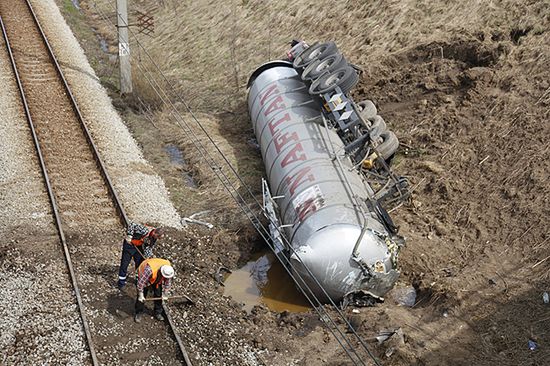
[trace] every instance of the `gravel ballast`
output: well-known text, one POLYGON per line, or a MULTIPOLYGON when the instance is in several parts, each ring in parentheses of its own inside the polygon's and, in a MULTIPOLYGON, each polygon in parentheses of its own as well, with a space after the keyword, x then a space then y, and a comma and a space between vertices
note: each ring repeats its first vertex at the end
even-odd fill
POLYGON ((90 65, 83 51, 53 0, 32 1, 35 11, 69 83, 85 121, 93 137, 121 200, 130 218, 136 222, 153 223, 181 229, 180 217, 169 198, 169 193, 163 181, 153 170, 151 166, 144 158, 141 150, 111 103, 110 99, 90 65))
POLYGON ((19 95, 2 37, 0 44, 2 55, 0 59, 0 84, 2 88, 0 96, 0 217, 2 224, 0 228, 0 233, 10 233, 13 227, 31 225, 40 228, 45 228, 51 225, 51 217, 48 200, 36 156, 34 146, 32 142, 30 130, 24 117, 23 110, 20 103, 19 95))
MULTIPOLYGON (((3 269, 0 273, 0 280, 3 285, 0 289, 0 309, 2 309, 0 327, 0 348, 2 352, 0 365, 44 365, 48 364, 81 365, 88 364, 89 355, 87 351, 80 318, 72 290, 68 285, 68 277, 65 264, 62 259, 45 260, 22 252, 11 245, 0 248, 4 253, 0 262, 3 269)), ((55 239, 41 242, 53 246, 58 244, 55 239)))

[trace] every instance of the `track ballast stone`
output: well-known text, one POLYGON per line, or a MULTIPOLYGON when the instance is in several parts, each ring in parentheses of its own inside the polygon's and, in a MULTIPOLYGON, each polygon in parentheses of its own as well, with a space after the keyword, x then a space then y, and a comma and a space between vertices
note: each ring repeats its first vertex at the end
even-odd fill
POLYGON ((130 218, 134 221, 159 224, 181 229, 180 217, 170 200, 168 191, 163 181, 153 170, 151 166, 144 158, 141 150, 114 108, 106 92, 88 61, 83 51, 53 0, 32 1, 32 4, 75 97, 88 128, 93 137, 119 196, 130 218))
POLYGON ((51 216, 47 197, 27 122, 24 118, 23 112, 17 87, 13 78, 13 74, 5 48, 5 44, 2 37, 0 44, 3 53, 0 58, 0 84, 2 88, 0 95, 0 218, 0 234, 6 234, 10 232, 12 227, 27 225, 44 228, 51 224, 51 216))

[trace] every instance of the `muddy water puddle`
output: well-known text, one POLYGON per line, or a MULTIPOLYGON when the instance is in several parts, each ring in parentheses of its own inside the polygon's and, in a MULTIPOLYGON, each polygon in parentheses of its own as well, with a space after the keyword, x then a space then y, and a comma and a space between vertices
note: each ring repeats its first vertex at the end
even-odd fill
POLYGON ((191 174, 187 170, 188 167, 182 152, 177 146, 172 144, 165 145, 165 151, 168 153, 171 163, 181 169, 186 186, 193 188, 197 188, 197 184, 191 174))
POLYGON ((285 311, 296 312, 304 312, 310 309, 311 307, 305 298, 295 286, 293 281, 273 253, 265 251, 256 255, 246 265, 226 276, 224 292, 224 296, 230 296, 239 303, 244 304, 243 309, 249 312, 256 305, 264 304, 271 310, 279 312, 285 311))

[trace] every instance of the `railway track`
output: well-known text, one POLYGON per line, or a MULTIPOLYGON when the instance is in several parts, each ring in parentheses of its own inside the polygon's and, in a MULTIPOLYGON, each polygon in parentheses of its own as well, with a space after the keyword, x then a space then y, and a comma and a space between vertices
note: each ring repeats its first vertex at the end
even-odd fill
POLYGON ((58 255, 64 255, 70 275, 70 282, 74 291, 92 364, 143 364, 151 362, 166 364, 191 364, 166 307, 167 323, 149 321, 144 324, 135 324, 132 317, 135 291, 121 293, 113 286, 120 254, 120 245, 123 229, 129 222, 73 95, 34 12, 29 0, 3 0, 0 4, 0 21, 7 53, 10 59, 21 98, 21 111, 25 114, 49 198, 62 249, 58 251, 58 255))

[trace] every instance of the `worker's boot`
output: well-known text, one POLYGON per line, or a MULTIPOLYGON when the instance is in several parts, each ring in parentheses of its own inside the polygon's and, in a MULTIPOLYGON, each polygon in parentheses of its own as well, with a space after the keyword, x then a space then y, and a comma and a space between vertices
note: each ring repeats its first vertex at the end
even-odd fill
POLYGON ((126 281, 124 281, 118 280, 117 284, 117 288, 120 290, 122 290, 125 286, 126 285, 126 281))
POLYGON ((142 313, 137 313, 136 315, 135 313, 134 319, 136 323, 140 323, 142 321, 143 315, 142 313))
POLYGON ((154 315, 155 319, 156 319, 160 321, 164 321, 164 317, 162 313, 157 313, 154 315))

